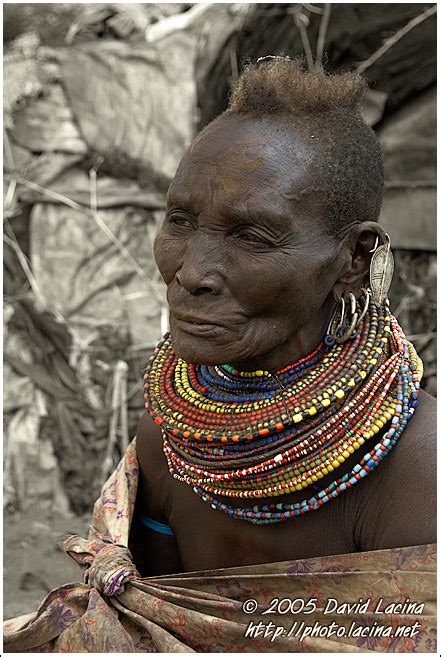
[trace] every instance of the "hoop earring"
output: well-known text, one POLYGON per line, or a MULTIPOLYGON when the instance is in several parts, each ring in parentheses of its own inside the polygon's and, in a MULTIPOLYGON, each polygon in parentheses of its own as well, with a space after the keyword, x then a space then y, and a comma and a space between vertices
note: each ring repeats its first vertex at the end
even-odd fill
POLYGON ((347 340, 352 334, 358 319, 358 315, 356 311, 356 302, 355 297, 352 292, 348 292, 349 301, 348 305, 349 311, 349 317, 347 317, 347 307, 344 294, 341 298, 339 304, 336 305, 329 324, 326 337, 329 338, 326 343, 330 345, 335 343, 339 344, 347 340))
POLYGON ((378 305, 382 305, 387 298, 388 293, 392 280, 394 269, 394 260, 391 248, 390 236, 386 233, 386 243, 376 247, 371 260, 370 269, 370 287, 372 291, 372 295, 374 302, 378 305))
POLYGON ((340 344, 353 337, 357 325, 360 324, 368 309, 371 294, 368 289, 362 288, 365 298, 365 302, 361 314, 357 310, 357 300, 352 292, 348 292, 349 302, 347 305, 344 296, 342 296, 339 303, 335 307, 328 327, 327 334, 324 341, 327 346, 331 346, 336 343, 340 344))
POLYGON ((360 324, 366 314, 368 309, 371 296, 371 292, 370 289, 362 288, 361 287, 361 291, 364 293, 365 297, 365 303, 362 311, 358 319, 357 324, 360 324))

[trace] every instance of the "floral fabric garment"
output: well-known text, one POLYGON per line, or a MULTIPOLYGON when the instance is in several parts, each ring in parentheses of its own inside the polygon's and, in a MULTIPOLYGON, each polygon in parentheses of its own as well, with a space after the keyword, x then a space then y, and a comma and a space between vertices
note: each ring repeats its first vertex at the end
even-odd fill
POLYGON ((140 578, 127 547, 131 519, 134 509, 138 477, 135 438, 117 468, 106 483, 94 507, 93 522, 88 539, 67 535, 60 539, 59 546, 84 568, 84 583, 67 584, 51 592, 34 613, 4 622, 4 648, 6 652, 366 652, 436 652, 436 614, 435 545, 425 545, 249 566, 144 578, 140 578))

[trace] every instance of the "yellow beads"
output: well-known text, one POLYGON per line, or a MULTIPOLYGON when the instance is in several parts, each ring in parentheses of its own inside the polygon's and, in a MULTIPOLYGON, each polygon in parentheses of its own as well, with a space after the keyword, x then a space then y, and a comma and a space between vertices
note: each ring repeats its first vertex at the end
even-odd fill
MULTIPOLYGON (((155 358, 150 372, 149 391, 145 395, 150 401, 150 413, 162 427, 167 458, 181 480, 205 491, 207 499, 212 494, 241 498, 277 497, 290 491, 300 493, 311 510, 327 500, 343 473, 351 471, 348 462, 355 461, 355 453, 369 440, 369 447, 356 456, 364 464, 368 452, 384 433, 384 427, 400 412, 396 381, 392 375, 399 366, 398 352, 405 341, 391 318, 392 334, 388 326, 381 335, 385 319, 372 304, 372 325, 345 346, 337 345, 314 352, 314 357, 291 372, 291 366, 273 375, 263 369, 242 373, 232 365, 201 366, 189 365, 177 357, 169 339, 155 358), (321 500, 313 493, 312 500, 301 492, 318 481, 328 497, 321 500), (329 490, 319 481, 325 477, 325 483, 335 481, 329 490), (170 374, 171 380, 164 379, 164 366, 170 374), (243 452, 244 458, 236 464, 236 460, 243 452), (256 437, 259 441, 255 447, 252 442, 256 437), (383 365, 384 373, 377 370, 383 365)), ((409 357, 414 381, 420 373, 421 363, 410 344, 409 357)), ((285 515, 275 511, 258 513, 256 507, 247 515, 257 522, 259 517, 285 515)), ((235 515, 237 510, 228 507, 228 514, 235 515)))

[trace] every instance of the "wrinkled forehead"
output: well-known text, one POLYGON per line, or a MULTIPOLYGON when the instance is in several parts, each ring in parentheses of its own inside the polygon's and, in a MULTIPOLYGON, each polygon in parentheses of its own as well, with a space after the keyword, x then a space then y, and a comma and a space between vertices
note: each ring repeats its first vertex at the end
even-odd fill
POLYGON ((224 195, 233 199, 265 194, 275 202, 280 198, 288 199, 303 195, 312 184, 317 182, 314 171, 319 149, 317 140, 314 135, 306 138, 304 130, 283 123, 240 117, 223 116, 212 124, 196 137, 180 164, 169 191, 169 202, 178 195, 187 197, 201 193, 204 186, 209 184, 213 193, 224 195))

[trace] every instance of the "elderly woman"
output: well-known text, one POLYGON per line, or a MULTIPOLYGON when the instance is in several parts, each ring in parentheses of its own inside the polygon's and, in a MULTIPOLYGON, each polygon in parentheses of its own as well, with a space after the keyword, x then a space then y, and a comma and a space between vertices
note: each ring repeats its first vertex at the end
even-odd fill
POLYGON ((247 69, 233 92, 228 109, 198 135, 183 158, 168 193, 166 215, 155 244, 155 259, 166 285, 170 314, 170 333, 157 348, 146 374, 146 410, 138 428, 137 451, 141 471, 135 523, 132 528, 132 550, 144 575, 225 567, 429 543, 435 541, 435 400, 419 389, 421 362, 391 314, 386 296, 393 264, 388 239, 378 222, 382 199, 383 169, 381 150, 374 132, 364 123, 358 111, 365 85, 360 78, 351 74, 329 77, 320 72, 303 74, 294 62, 278 57, 247 69))
POLYGON ((275 58, 248 69, 239 81, 227 110, 197 137, 182 160, 168 193, 166 215, 155 245, 155 258, 168 290, 170 329, 155 351, 144 376, 147 412, 130 447, 98 499, 88 540, 68 535, 60 540, 61 548, 85 567, 84 584, 68 584, 49 594, 36 613, 6 623, 5 649, 15 652, 235 652, 300 651, 339 652, 369 650, 434 650, 435 431, 434 400, 419 389, 423 365, 390 312, 387 297, 393 266, 389 240, 378 223, 383 187, 382 157, 375 135, 363 122, 358 109, 365 86, 356 75, 328 77, 321 72, 304 73, 290 60, 275 58), (401 613, 407 624, 396 627, 401 613))

